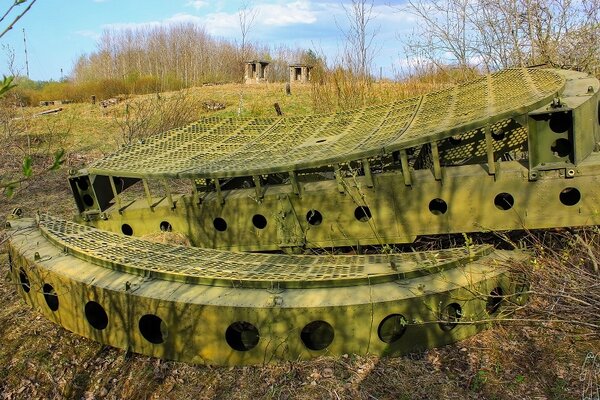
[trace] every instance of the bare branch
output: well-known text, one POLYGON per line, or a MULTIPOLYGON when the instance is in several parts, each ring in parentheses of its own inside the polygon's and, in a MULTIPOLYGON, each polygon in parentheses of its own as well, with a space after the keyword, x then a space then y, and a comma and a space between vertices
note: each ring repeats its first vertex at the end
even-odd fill
MULTIPOLYGON (((15 17, 15 18, 5 29, 1 34, 0 32, 0 38, 2 38, 7 32, 11 30, 16 23, 30 10, 33 5, 37 0, 32 0, 27 7, 22 13, 15 17)), ((15 3, 11 6, 9 10, 2 18, 2 20, 7 16, 10 11, 14 6, 22 3, 23 2, 15 1, 15 3)))

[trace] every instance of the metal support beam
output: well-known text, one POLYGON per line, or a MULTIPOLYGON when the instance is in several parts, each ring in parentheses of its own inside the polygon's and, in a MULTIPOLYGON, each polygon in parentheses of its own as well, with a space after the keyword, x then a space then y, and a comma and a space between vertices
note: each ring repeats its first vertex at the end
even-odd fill
POLYGON ((300 186, 298 181, 296 172, 294 171, 289 171, 289 177, 293 192, 300 197, 301 197, 301 195, 300 186))
POLYGON ((217 196, 218 203, 222 206, 225 202, 221 189, 219 178, 216 178, 214 179, 215 183, 215 188, 217 196))
POLYGON ((334 173, 337 184, 338 191, 343 194, 344 193, 345 193, 344 181, 343 180, 341 168, 339 164, 335 164, 334 169, 334 173))
POLYGON ((174 203, 172 195, 169 184, 168 184, 167 180, 162 180, 163 185, 165 189, 165 193, 169 203, 169 206, 171 209, 175 209, 175 203, 174 203))
POLYGON ((118 192, 117 191, 116 186, 114 182, 114 177, 110 176, 108 176, 108 178, 111 188, 115 201, 119 210, 120 213, 121 211, 122 206, 121 202, 121 198, 118 192))
POLYGON ((192 178, 191 180, 192 186, 192 190, 193 200, 194 204, 201 204, 201 200, 202 201, 199 194, 195 179, 192 178))
POLYGON ((434 141, 430 143, 430 144, 432 159, 434 176, 436 180, 441 181, 442 179, 442 172, 439 153, 438 146, 436 141, 434 141))
POLYGON ((487 124, 484 129, 485 135, 486 147, 488 167, 488 172, 491 176, 496 174, 496 168, 494 156, 493 141, 491 129, 491 125, 487 124))
POLYGON ((404 182, 406 186, 411 186, 412 182, 410 168, 408 161, 408 157, 405 149, 401 149, 403 150, 400 150, 400 157, 401 161, 402 173, 404 178, 404 182))
POLYGON ((154 211, 154 206, 152 200, 152 198, 147 179, 142 179, 142 181, 146 198, 148 205, 151 211, 154 211))
POLYGON ((373 178, 370 167, 370 163, 369 163, 368 159, 363 159, 362 162, 364 172, 368 188, 372 188, 374 187, 374 183, 373 178))
POLYGON ((255 187, 255 191, 257 200, 261 200, 264 198, 264 194, 263 189, 261 183, 260 176, 256 175, 252 177, 255 187))

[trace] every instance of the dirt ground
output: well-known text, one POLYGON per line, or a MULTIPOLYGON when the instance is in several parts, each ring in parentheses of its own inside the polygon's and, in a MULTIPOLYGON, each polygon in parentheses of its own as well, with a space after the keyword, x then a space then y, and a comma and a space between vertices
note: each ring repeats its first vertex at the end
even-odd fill
MULTIPOLYGON (((48 321, 21 300, 14 285, 8 278, 8 264, 5 254, 0 255, 0 399, 312 399, 597 399, 600 388, 600 342, 585 335, 562 334, 543 325, 531 326, 511 324, 500 324, 472 338, 453 345, 396 358, 361 357, 350 354, 338 358, 324 357, 309 361, 258 366, 229 368, 193 365, 150 358, 108 347, 78 336, 48 321)), ((85 165, 100 154, 92 144, 86 143, 68 151, 66 165, 58 171, 39 174, 19 187, 12 199, 0 195, 0 226, 4 226, 5 216, 15 207, 21 207, 27 216, 41 211, 68 218, 76 211, 67 183, 68 169, 85 165)), ((0 152, 0 175, 19 162, 19 153, 10 153, 5 145, 0 152)), ((6 239, 0 230, 0 242, 6 239)))

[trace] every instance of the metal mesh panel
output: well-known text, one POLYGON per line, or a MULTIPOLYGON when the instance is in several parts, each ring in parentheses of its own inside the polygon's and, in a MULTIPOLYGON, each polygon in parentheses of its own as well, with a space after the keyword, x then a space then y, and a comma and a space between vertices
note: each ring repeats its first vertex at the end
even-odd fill
POLYGON ((150 138, 143 143, 135 144, 97 162, 88 169, 91 174, 125 176, 215 177, 248 176, 309 168, 354 160, 442 139, 525 113, 547 101, 564 86, 565 80, 559 71, 535 69, 513 69, 500 72, 454 88, 428 94, 420 97, 333 114, 298 117, 250 118, 214 117, 206 118, 182 128, 172 130, 150 138))
POLYGON ((58 219, 42 214, 39 218, 39 226, 44 236, 74 255, 100 265, 107 266, 117 270, 164 279, 213 285, 256 287, 320 287, 358 285, 425 275, 463 264, 490 252, 491 246, 476 246, 469 250, 463 249, 440 250, 433 252, 406 253, 390 255, 347 255, 300 256, 271 254, 240 253, 156 243, 101 230, 58 219))

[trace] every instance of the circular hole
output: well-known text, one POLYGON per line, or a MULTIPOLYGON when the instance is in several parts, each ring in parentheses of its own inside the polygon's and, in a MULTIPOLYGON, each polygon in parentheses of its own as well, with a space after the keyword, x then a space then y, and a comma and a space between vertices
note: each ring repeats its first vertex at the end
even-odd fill
POLYGON ((138 324, 140 332, 145 339, 151 343, 156 344, 163 343, 167 335, 167 326, 161 318, 155 315, 151 314, 146 314, 141 317, 138 324))
POLYGON ((59 307, 59 300, 56 292, 52 285, 46 283, 43 287, 43 294, 46 302, 51 311, 57 311, 59 307))
POLYGON ((121 230, 123 234, 127 236, 131 236, 133 235, 133 231, 132 227, 128 224, 124 224, 121 226, 121 230))
POLYGON ((437 215, 442 215, 446 213, 448 208, 447 204, 444 200, 439 198, 434 198, 436 199, 431 200, 429 204, 429 209, 432 214, 437 215))
POLYGON ((28 277, 26 273, 23 269, 20 269, 19 276, 20 283, 23 289, 26 293, 29 293, 31 288, 30 287, 30 283, 28 277))
POLYGON ((462 315, 462 310, 461 306, 457 303, 451 303, 444 308, 440 317, 441 321, 439 325, 443 331, 449 331, 455 328, 457 324, 457 322, 461 319, 462 315))
POLYGON ((570 114, 566 113, 554 113, 551 117, 549 122, 549 126, 552 131, 556 133, 562 133, 568 130, 571 124, 570 114))
POLYGON ((308 349, 313 350, 323 350, 331 344, 334 338, 334 328, 328 323, 320 320, 311 322, 304 327, 301 332, 301 340, 308 349))
POLYGON ((250 323, 245 321, 238 321, 230 325, 227 329, 225 335, 226 340, 230 347, 238 351, 248 351, 255 347, 258 343, 260 338, 258 329, 250 323))
POLYGON ((167 221, 162 221, 160 224, 160 230, 164 232, 170 232, 172 231, 172 227, 170 223, 167 221))
POLYGON ((315 226, 317 226, 321 224, 323 219, 322 215, 318 210, 310 209, 306 215, 306 219, 309 224, 315 226))
POLYGON ((94 204, 94 200, 91 195, 87 194, 84 194, 82 198, 84 203, 87 207, 92 207, 94 204))
POLYGON ((81 178, 77 180, 77 184, 78 188, 82 191, 86 191, 89 187, 87 180, 88 179, 82 178, 81 178))
POLYGON ((558 157, 565 157, 572 153, 572 145, 570 141, 566 139, 562 138, 559 139, 555 140, 551 146, 551 150, 554 155, 558 157))
POLYGON ((378 335, 381 341, 390 344, 397 341, 403 336, 406 331, 408 322, 405 317, 400 314, 392 314, 384 318, 380 324, 378 330, 378 335))
POLYGON ((260 214, 255 214, 252 218, 252 222, 254 226, 258 229, 264 229, 267 225, 267 221, 266 217, 260 214))
POLYGON ((494 200, 494 204, 498 209, 503 210, 507 210, 511 209, 514 205, 514 198, 511 194, 503 192, 495 196, 494 200))
POLYGON ((486 312, 491 315, 497 312, 499 309, 503 300, 503 291, 501 287, 495 287, 490 293, 487 300, 486 305, 486 312))
POLYGON ((226 230, 227 228, 227 224, 225 220, 222 218, 218 217, 213 220, 213 222, 214 228, 218 231, 222 232, 226 230))
POLYGON ((501 129, 492 129, 491 135, 494 140, 499 141, 504 139, 505 137, 505 132, 501 129))
POLYGON ((575 188, 571 187, 568 187, 561 191, 559 198, 562 204, 566 205, 567 206, 572 206, 577 204, 581 199, 581 194, 579 190, 575 188))
POLYGON ((108 324, 108 317, 105 310, 99 303, 93 301, 89 301, 85 306, 85 315, 87 320, 92 327, 98 330, 102 330, 106 328, 108 324))
POLYGON ((361 222, 365 222, 369 221, 372 217, 371 211, 370 211, 369 207, 365 206, 360 206, 355 209, 354 214, 355 218, 359 221, 361 222))

